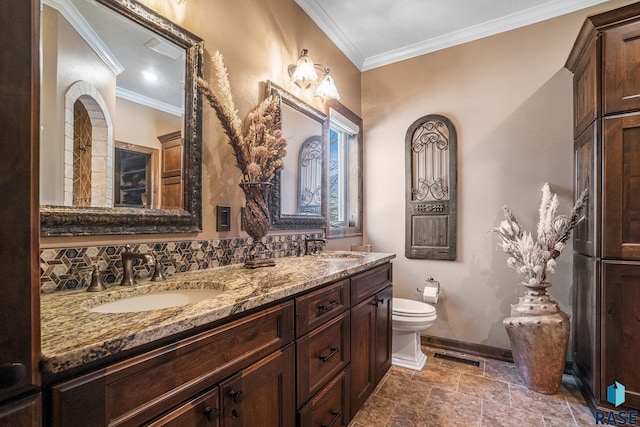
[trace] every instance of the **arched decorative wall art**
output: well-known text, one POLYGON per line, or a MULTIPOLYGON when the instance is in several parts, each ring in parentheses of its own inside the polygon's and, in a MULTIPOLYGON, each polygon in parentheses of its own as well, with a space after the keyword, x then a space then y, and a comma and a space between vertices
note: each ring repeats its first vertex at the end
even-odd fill
POLYGON ((422 117, 414 122, 407 131, 405 140, 406 178, 406 198, 405 227, 406 231, 405 254, 407 258, 450 260, 456 260, 457 200, 457 135, 453 123, 444 116, 432 114, 422 117))

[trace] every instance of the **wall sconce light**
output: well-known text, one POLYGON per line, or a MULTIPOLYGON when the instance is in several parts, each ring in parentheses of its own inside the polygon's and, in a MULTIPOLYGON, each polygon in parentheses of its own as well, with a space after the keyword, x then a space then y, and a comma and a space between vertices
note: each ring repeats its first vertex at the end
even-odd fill
POLYGON ((323 102, 329 99, 340 99, 334 80, 329 74, 331 69, 325 67, 320 64, 315 64, 308 55, 308 49, 302 49, 296 64, 289 65, 288 70, 292 82, 302 89, 308 89, 314 82, 316 85, 314 95, 322 98, 323 102), (318 79, 318 74, 315 69, 320 70, 322 78, 318 79))

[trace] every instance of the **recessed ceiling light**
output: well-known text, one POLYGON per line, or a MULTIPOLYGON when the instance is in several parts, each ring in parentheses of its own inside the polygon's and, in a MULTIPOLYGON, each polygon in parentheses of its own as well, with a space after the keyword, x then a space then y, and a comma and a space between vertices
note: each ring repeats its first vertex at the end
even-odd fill
POLYGON ((156 73, 150 70, 143 70, 141 73, 145 80, 152 83, 157 81, 158 79, 158 77, 156 73))

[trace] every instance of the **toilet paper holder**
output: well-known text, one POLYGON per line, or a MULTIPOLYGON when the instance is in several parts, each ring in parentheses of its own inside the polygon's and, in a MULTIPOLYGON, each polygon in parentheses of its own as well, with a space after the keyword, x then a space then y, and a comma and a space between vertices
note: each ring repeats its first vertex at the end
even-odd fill
MULTIPOLYGON (((428 283, 427 286, 431 287, 435 287, 437 288, 437 292, 439 295, 440 291, 440 282, 436 280, 431 276, 429 276, 424 280, 428 283)), ((421 293, 425 290, 419 290, 421 289, 417 288, 416 289, 418 293, 421 293)))

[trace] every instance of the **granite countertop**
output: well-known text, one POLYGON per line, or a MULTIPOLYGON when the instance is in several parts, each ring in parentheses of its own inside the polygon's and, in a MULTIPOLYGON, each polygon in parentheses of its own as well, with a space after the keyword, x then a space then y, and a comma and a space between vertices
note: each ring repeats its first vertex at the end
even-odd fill
POLYGON ((371 268, 395 258, 395 254, 383 253, 357 253, 361 258, 338 257, 346 252, 328 252, 320 256, 288 257, 276 259, 276 266, 248 270, 242 265, 225 266, 175 275, 162 282, 140 282, 134 287, 115 286, 104 292, 90 293, 83 290, 41 295, 41 357, 43 373, 55 374, 133 348, 264 305, 371 268), (223 291, 215 297, 183 306, 133 313, 96 313, 88 310, 98 305, 130 296, 152 292, 180 289, 198 289, 209 288, 223 291))

